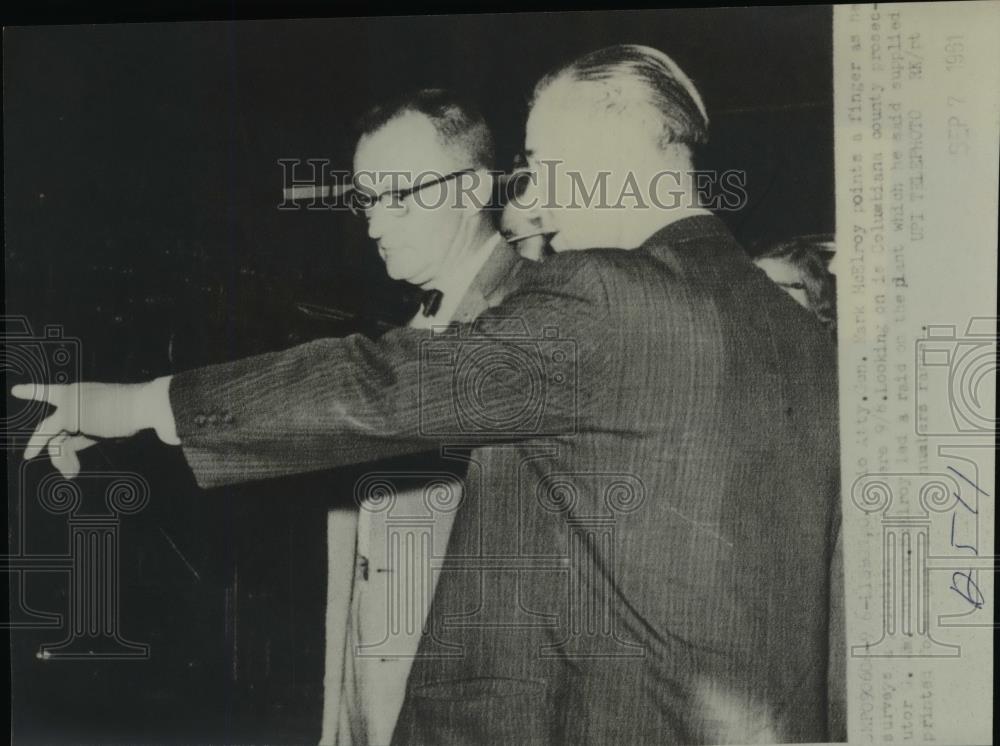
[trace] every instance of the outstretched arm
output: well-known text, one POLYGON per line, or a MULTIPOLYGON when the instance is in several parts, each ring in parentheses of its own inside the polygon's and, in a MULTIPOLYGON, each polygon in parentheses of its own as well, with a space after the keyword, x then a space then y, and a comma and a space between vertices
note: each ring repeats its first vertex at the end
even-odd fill
MULTIPOLYGON (((423 450, 438 444, 565 434, 575 431, 582 402, 604 364, 607 304, 603 286, 592 262, 581 256, 558 258, 502 304, 469 325, 451 326, 445 335, 410 328, 394 330, 375 341, 356 335, 340 339, 321 339, 283 351, 189 371, 135 387, 80 383, 76 393, 84 403, 75 419, 68 391, 48 387, 45 399, 58 409, 41 423, 25 455, 31 458, 60 437, 59 445, 84 446, 94 437, 125 437, 152 426, 166 443, 179 441, 200 485, 204 487, 322 469, 423 450)), ((74 474, 80 466, 64 462, 74 474)))
POLYGON ((606 297, 598 277, 581 255, 551 267, 501 304, 469 325, 454 325, 444 335, 408 328, 391 331, 375 341, 361 336, 318 340, 284 351, 176 375, 170 385, 170 396, 184 453, 200 485, 207 486, 309 471, 422 451, 444 443, 467 444, 487 438, 509 440, 544 434, 561 435, 575 430, 582 402, 608 347, 601 337, 608 332, 606 297))

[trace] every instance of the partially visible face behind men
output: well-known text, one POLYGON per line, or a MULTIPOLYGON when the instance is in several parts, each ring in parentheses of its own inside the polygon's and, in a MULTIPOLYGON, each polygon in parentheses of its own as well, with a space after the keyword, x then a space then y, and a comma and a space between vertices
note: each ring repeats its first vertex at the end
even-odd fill
POLYGON ((797 266, 787 258, 779 257, 763 257, 755 260, 755 264, 766 273, 771 280, 777 284, 797 302, 805 308, 812 310, 804 285, 802 274, 797 266))
POLYGON ((594 90, 585 83, 562 79, 554 82, 539 93, 529 113, 526 126, 525 151, 529 165, 537 178, 535 185, 524 198, 526 203, 532 198, 539 200, 543 226, 546 231, 555 234, 550 241, 553 250, 560 251, 619 245, 620 222, 628 217, 626 210, 608 209, 622 194, 629 171, 637 175, 658 158, 648 120, 638 116, 619 116, 599 111, 592 101, 594 90), (600 181, 605 171, 606 195, 603 207, 597 193, 588 201, 583 190, 590 193, 600 181))
MULTIPOLYGON (((392 207, 392 198, 386 198, 367 212, 369 236, 375 241, 390 277, 417 285, 424 285, 439 277, 450 258, 450 248, 462 225, 464 211, 456 207, 457 184, 453 180, 437 185, 431 185, 404 200, 405 208, 392 207)), ((395 118, 376 131, 361 138, 354 153, 354 170, 362 184, 377 194, 402 189, 471 167, 470 163, 464 162, 459 148, 448 148, 441 141, 430 119, 421 113, 407 112, 395 118), (392 172, 402 172, 393 183, 392 172)))

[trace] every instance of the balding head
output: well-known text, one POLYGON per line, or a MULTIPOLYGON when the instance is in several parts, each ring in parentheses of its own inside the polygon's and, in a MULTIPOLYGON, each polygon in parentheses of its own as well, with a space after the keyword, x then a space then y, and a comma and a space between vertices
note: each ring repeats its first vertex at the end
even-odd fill
POLYGON ((682 70, 662 51, 639 45, 618 45, 591 52, 545 76, 536 86, 526 127, 525 152, 540 195, 540 211, 544 230, 552 235, 551 246, 558 251, 604 246, 635 248, 661 226, 701 209, 693 182, 692 148, 708 140, 708 119, 700 94, 682 70))
POLYGON ((535 101, 545 90, 572 85, 572 95, 583 105, 592 107, 596 112, 641 119, 649 124, 651 133, 662 148, 672 144, 696 145, 708 142, 708 116, 701 96, 690 79, 671 58, 660 50, 641 45, 623 44, 600 49, 585 55, 547 75, 536 86, 534 95, 535 101))

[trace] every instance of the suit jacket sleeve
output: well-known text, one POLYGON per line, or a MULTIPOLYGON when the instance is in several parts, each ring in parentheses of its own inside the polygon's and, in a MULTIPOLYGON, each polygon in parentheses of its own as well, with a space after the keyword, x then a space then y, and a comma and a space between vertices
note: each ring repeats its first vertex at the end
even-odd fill
POLYGON ((520 290, 470 324, 450 326, 443 334, 401 327, 374 341, 361 335, 317 340, 285 350, 176 374, 170 384, 170 399, 182 448, 200 486, 207 487, 316 470, 425 450, 438 444, 568 434, 582 427, 581 414, 604 365, 602 335, 608 334, 607 300, 598 265, 581 254, 561 256, 529 273, 520 290))

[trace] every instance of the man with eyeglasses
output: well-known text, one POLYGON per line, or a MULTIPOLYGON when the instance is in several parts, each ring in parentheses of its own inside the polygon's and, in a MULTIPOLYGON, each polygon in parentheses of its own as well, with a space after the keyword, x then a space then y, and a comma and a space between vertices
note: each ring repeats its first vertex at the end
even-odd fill
POLYGON ((454 316, 473 278, 495 252, 509 260, 512 252, 499 235, 491 212, 483 208, 491 203, 494 153, 493 137, 483 118, 467 103, 445 90, 429 89, 405 95, 397 101, 377 107, 362 119, 362 132, 355 154, 353 189, 348 193, 351 211, 367 220, 369 236, 374 240, 390 277, 413 284, 433 294, 411 326, 429 326, 459 319, 454 316))
POLYGON ((722 222, 702 205, 692 169, 693 153, 708 135, 708 116, 695 85, 668 55, 645 46, 619 45, 587 54, 546 76, 536 87, 526 128, 526 156, 535 173, 543 225, 558 253, 533 269, 500 305, 439 339, 413 329, 392 330, 375 342, 358 337, 316 341, 287 351, 194 371, 134 387, 50 388, 40 397, 59 407, 28 444, 27 458, 71 438, 121 436, 152 426, 166 443, 180 444, 201 486, 208 486, 412 452, 463 438, 481 443, 469 454, 470 473, 392 743, 471 744, 750 743, 827 741, 828 616, 831 596, 830 561, 838 521, 839 475, 835 349, 819 323, 755 267, 722 222), (78 395, 92 405, 80 423, 68 405, 78 395))
MULTIPOLYGON (((375 107, 361 119, 354 163, 354 188, 347 194, 350 210, 364 221, 390 276, 422 289, 421 307, 407 324, 412 328, 429 328, 454 322, 467 323, 501 300, 516 284, 524 262, 497 231, 491 211, 484 208, 491 199, 495 140, 484 118, 471 104, 450 91, 425 88, 375 107)), ((358 509, 333 509, 328 516, 328 571, 325 697, 321 744, 388 744, 404 697, 407 678, 434 589, 436 574, 423 583, 414 557, 389 555, 393 521, 422 513, 425 484, 396 491, 389 507, 361 500, 358 509)), ((448 504, 428 514, 433 554, 445 554, 455 509, 462 498, 459 479, 440 480, 433 487, 446 495, 448 504)), ((426 457, 420 465, 430 471, 435 459, 426 457)))

